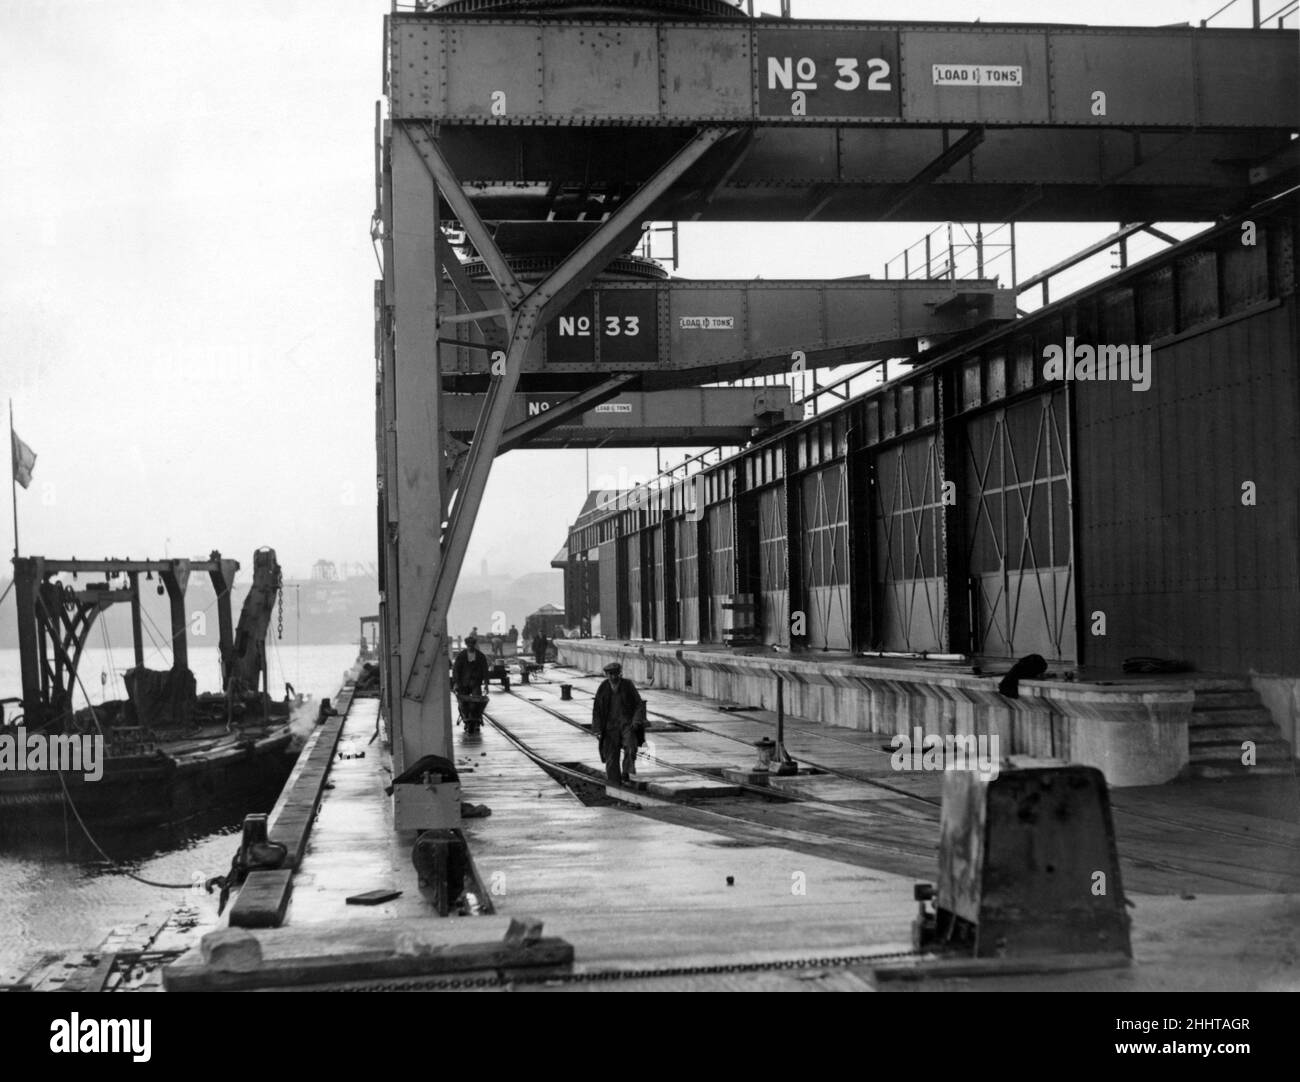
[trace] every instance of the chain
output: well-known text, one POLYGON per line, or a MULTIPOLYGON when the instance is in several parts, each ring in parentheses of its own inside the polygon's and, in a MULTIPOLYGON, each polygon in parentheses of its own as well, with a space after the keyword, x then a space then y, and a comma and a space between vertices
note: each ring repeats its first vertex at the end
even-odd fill
POLYGON ((479 988, 508 988, 515 985, 577 984, 604 983, 619 981, 796 970, 810 970, 844 968, 900 959, 920 957, 930 952, 911 950, 898 952, 841 957, 797 959, 750 963, 724 963, 706 966, 687 966, 651 969, 599 970, 577 973, 538 973, 507 978, 499 974, 441 979, 415 979, 358 985, 341 985, 330 987, 330 991, 359 991, 370 992, 436 990, 457 990, 479 988))
POLYGON ((283 603, 284 597, 283 592, 282 571, 277 568, 276 582, 277 596, 277 639, 282 641, 283 635, 283 603))

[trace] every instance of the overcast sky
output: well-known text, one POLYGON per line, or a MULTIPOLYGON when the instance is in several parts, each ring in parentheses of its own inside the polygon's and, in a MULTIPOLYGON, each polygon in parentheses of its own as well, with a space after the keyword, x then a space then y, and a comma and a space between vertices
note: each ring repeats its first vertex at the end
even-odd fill
MULTIPOLYGON (((380 83, 382 17, 388 0, 233 0, 204 4, 168 0, 3 0, 0 4, 0 395, 14 398, 17 432, 39 455, 33 486, 19 495, 22 551, 56 556, 199 555, 217 547, 250 567, 253 548, 273 544, 289 574, 305 574, 316 558, 366 562, 375 560, 372 286, 377 270, 368 230, 374 199, 372 125, 380 83)), ((829 277, 880 272, 883 259, 923 236, 927 224, 684 228, 682 275, 699 277, 829 277)), ((585 495, 587 458, 580 452, 516 452, 498 461, 465 567, 514 574, 546 569, 585 495)), ((1145 24, 1196 22, 1219 6, 1213 0, 909 1, 793 0, 796 17, 1145 24)), ((1028 275, 1114 227, 1022 227, 1020 272, 1028 275)), ((590 479, 650 470, 652 451, 592 453, 590 479)), ((1244 26, 1251 6, 1243 0, 1213 24, 1244 26)), ((9 548, 8 510, 0 536, 9 548)))

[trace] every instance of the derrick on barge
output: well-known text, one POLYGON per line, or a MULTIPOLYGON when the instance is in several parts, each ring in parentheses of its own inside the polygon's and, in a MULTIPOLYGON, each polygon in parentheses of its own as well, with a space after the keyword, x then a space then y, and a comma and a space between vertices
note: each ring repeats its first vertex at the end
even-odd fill
POLYGON ((76 819, 86 832, 180 827, 247 809, 249 802, 271 802, 294 764, 289 701, 270 697, 264 641, 282 575, 273 550, 265 547, 254 555, 254 580, 235 626, 230 593, 239 563, 213 552, 207 560, 57 560, 31 556, 14 560, 22 683, 22 699, 8 699, 0 735, 0 841, 8 844, 76 833, 76 819), (130 604, 135 665, 124 675, 128 697, 74 710, 74 692, 82 688, 77 669, 90 631, 99 614, 115 603, 130 604), (196 694, 196 680, 189 668, 184 597, 190 574, 208 573, 217 595, 222 693, 196 694), (155 578, 169 599, 173 664, 168 671, 149 670, 144 663, 140 583, 155 578), (102 581, 78 582, 82 575, 101 575, 102 581))

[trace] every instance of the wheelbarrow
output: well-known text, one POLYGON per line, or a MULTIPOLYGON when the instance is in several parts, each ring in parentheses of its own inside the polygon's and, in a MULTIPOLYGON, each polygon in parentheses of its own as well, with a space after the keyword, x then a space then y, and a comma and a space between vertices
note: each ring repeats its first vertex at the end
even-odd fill
POLYGON ((467 733, 477 733, 481 728, 484 710, 489 700, 487 696, 476 693, 469 694, 457 694, 459 713, 458 723, 463 725, 467 733))

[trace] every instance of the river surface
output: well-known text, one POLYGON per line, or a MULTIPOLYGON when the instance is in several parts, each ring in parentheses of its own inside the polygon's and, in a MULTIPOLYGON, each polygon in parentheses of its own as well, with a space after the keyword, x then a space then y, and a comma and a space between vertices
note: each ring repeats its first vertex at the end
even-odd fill
MULTIPOLYGON (((95 948, 114 927, 135 925, 151 914, 163 916, 178 904, 194 906, 202 919, 215 918, 217 897, 203 892, 201 882, 228 870, 237 845, 239 817, 224 825, 206 824, 199 833, 168 838, 98 839, 104 850, 120 864, 68 858, 61 845, 45 851, 0 852, 0 985, 14 981, 48 953, 95 948), (123 875, 123 868, 161 883, 178 884, 176 889, 149 886, 123 875)), ((271 690, 282 694, 285 681, 314 699, 334 696, 357 654, 357 644, 288 646, 272 643, 269 660, 271 690)), ((126 696, 120 679, 131 661, 129 648, 112 653, 87 647, 80 666, 82 684, 94 703, 126 696)), ((200 691, 220 690, 217 649, 191 648, 189 661, 200 691)), ((0 698, 20 695, 19 651, 0 649, 0 698)), ((165 668, 169 662, 161 657, 146 656, 149 668, 165 668)), ((79 692, 76 706, 85 705, 79 692)))

